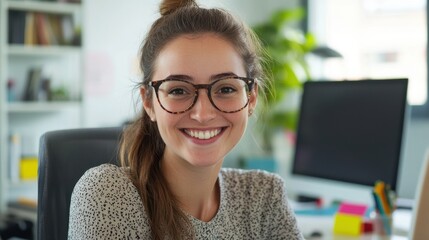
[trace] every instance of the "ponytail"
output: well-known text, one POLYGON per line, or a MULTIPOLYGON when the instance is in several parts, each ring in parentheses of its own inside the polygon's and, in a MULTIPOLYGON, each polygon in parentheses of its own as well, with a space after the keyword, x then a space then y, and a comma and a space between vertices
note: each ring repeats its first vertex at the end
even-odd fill
MULTIPOLYGON (((165 144, 160 135, 156 123, 151 121, 148 115, 144 111, 139 118, 126 128, 121 139, 120 156, 121 166, 127 167, 130 178, 133 183, 137 188, 150 222, 152 239, 157 240, 163 239, 168 236, 180 239, 188 239, 192 238, 192 226, 184 213, 180 209, 176 199, 168 187, 167 182, 162 173, 160 167, 160 163, 165 148, 165 144)), ((145 101, 150 101, 150 98, 146 98, 145 101)))

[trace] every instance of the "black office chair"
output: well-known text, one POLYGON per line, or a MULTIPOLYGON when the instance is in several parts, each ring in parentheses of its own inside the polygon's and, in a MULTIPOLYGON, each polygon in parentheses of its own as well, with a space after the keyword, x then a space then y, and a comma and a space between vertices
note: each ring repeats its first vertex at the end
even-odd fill
POLYGON ((38 196, 38 203, 37 212, 38 216, 37 225, 37 239, 44 240, 56 240, 67 239, 68 229, 70 200, 73 189, 78 180, 89 168, 106 163, 118 164, 118 151, 119 141, 123 128, 119 127, 116 128, 95 128, 64 130, 48 132, 43 135, 40 140, 39 163, 38 196))

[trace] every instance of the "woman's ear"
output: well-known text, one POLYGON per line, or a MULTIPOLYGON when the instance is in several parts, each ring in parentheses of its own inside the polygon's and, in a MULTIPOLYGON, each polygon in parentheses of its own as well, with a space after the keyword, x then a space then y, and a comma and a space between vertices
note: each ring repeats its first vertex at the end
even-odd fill
POLYGON ((255 83, 250 95, 249 100, 249 109, 248 107, 249 112, 249 116, 251 116, 253 113, 256 107, 258 95, 258 85, 255 83))
POLYGON ((152 99, 149 99, 146 87, 142 86, 141 88, 140 86, 140 96, 142 100, 143 106, 144 109, 146 113, 147 113, 151 120, 155 122, 156 121, 155 114, 153 108, 153 104, 151 100, 152 99))

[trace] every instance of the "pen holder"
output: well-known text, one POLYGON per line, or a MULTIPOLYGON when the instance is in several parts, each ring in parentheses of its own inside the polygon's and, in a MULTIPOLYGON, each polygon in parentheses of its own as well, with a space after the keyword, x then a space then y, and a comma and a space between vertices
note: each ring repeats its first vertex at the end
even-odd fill
POLYGON ((393 220, 392 215, 383 215, 379 213, 375 213, 375 212, 371 214, 373 216, 371 216, 373 224, 374 233, 381 236, 388 236, 392 235, 392 230, 393 225, 392 224, 393 220))

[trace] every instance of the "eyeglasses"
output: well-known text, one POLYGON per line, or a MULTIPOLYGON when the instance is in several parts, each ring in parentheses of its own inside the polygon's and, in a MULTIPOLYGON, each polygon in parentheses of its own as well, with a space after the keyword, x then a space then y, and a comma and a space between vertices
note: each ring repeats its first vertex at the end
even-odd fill
POLYGON ((219 79, 209 84, 193 84, 185 80, 179 79, 167 79, 149 82, 149 85, 155 89, 157 99, 161 107, 166 111, 172 114, 181 114, 191 109, 197 101, 199 94, 199 89, 207 89, 208 98, 214 107, 218 110, 225 113, 234 113, 242 110, 248 105, 250 96, 255 80, 251 78, 232 76, 219 79))

